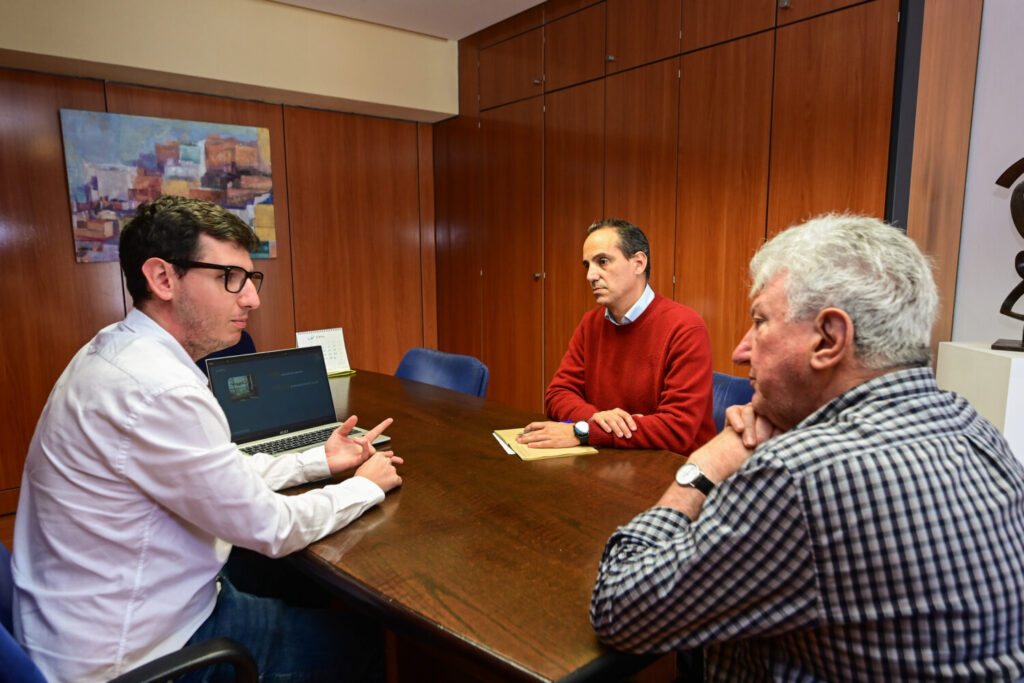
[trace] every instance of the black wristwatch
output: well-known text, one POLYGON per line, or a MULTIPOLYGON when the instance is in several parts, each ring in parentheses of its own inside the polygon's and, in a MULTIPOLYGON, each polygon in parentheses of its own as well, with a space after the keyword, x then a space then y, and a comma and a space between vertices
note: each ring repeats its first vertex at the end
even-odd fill
POLYGON ((585 421, 578 421, 573 424, 573 432, 575 437, 579 440, 581 445, 587 445, 589 437, 589 422, 585 421))
POLYGON ((711 492, 715 484, 703 474, 697 465, 692 463, 687 463, 678 468, 675 478, 676 482, 681 486, 694 488, 700 491, 706 496, 711 492))

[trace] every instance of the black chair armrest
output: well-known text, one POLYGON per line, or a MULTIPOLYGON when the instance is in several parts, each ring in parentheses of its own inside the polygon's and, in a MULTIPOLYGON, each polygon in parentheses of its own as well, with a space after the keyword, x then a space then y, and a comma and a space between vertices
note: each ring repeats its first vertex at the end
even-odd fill
POLYGON ((111 683, 154 683, 168 680, 195 670, 220 663, 228 663, 234 666, 236 681, 256 683, 258 679, 258 673, 255 661, 246 648, 235 641, 225 638, 215 638, 197 644, 191 645, 142 665, 112 680, 111 683))

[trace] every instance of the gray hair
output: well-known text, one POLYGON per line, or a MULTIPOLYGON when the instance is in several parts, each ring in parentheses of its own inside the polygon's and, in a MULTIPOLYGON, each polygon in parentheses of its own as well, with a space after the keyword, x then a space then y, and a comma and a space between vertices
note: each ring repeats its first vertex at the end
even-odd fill
POLYGON ((787 229, 764 244, 751 261, 752 297, 778 275, 784 275, 789 320, 808 320, 825 308, 832 307, 845 311, 853 321, 855 354, 864 367, 871 369, 927 365, 930 361, 930 333, 938 311, 938 295, 929 260, 905 234, 875 218, 845 214, 827 214, 787 229))

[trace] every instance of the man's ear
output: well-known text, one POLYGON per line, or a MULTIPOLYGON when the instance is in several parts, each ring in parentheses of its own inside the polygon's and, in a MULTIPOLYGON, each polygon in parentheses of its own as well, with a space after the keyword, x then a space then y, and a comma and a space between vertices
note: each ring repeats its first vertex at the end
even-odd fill
POLYGON ((811 356, 811 367, 819 370, 835 366, 848 354, 853 354, 854 332, 852 320, 846 312, 837 308, 827 308, 820 311, 815 319, 815 330, 818 336, 818 342, 811 356))
POLYGON ((638 251, 633 256, 631 260, 634 264, 635 272, 637 274, 643 274, 646 269, 648 261, 647 255, 642 252, 638 251))
POLYGON ((173 266, 162 259, 155 257, 151 257, 144 262, 141 269, 146 280, 150 291, 155 298, 167 302, 173 298, 174 286, 178 276, 173 271, 173 266))

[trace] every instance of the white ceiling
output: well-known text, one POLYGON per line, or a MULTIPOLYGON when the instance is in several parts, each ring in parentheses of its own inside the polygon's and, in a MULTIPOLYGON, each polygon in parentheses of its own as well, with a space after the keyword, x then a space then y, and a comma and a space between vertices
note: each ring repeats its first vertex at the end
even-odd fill
POLYGON ((275 0, 283 3, 424 34, 449 39, 460 39, 540 3, 544 0, 275 0))

